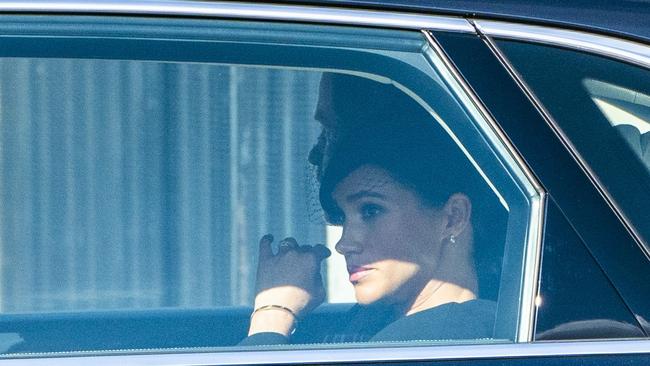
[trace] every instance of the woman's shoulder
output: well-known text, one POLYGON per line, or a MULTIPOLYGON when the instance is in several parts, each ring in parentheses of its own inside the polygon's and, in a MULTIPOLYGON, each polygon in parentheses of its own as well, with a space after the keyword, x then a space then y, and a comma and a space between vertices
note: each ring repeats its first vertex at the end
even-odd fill
POLYGON ((496 309, 496 302, 478 299, 459 303, 448 303, 401 318, 390 324, 372 337, 371 341, 447 340, 476 339, 492 338, 493 334, 496 309))

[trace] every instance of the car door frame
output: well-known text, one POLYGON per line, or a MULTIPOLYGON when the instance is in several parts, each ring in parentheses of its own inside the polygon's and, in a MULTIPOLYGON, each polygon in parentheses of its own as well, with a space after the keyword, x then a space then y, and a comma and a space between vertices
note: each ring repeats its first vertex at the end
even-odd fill
POLYGON ((463 76, 498 120, 504 131, 526 158, 528 163, 543 183, 549 195, 569 221, 601 268, 639 320, 650 319, 650 310, 647 306, 650 301, 650 256, 641 235, 578 150, 507 58, 499 49, 493 38, 530 42, 543 45, 552 45, 608 57, 650 69, 650 47, 630 41, 617 39, 607 36, 522 24, 474 20, 480 40, 471 42, 457 40, 462 36, 449 36, 441 35, 437 38, 453 60, 463 76), (482 63, 483 69, 479 73, 470 66, 477 62, 482 63), (524 94, 504 91, 511 88, 520 90, 524 94), (526 132, 521 127, 521 121, 526 121, 526 132), (630 273, 634 273, 634 280, 630 280, 630 273))

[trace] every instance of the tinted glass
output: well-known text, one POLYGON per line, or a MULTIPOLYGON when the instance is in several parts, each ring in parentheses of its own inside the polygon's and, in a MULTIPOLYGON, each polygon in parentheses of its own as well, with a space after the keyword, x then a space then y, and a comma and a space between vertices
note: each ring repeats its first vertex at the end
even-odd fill
POLYGON ((644 240, 647 248, 650 241, 650 197, 647 193, 650 189, 650 177, 648 148, 650 140, 649 98, 650 71, 641 67, 595 55, 553 47, 508 41, 498 41, 499 45, 575 146, 622 209, 644 240))
POLYGON ((576 233, 553 201, 549 201, 547 212, 539 296, 537 303, 537 320, 535 332, 535 340, 553 340, 645 337, 635 318, 576 233))
POLYGON ((10 259, 3 265, 3 313, 13 313, 130 308, 195 307, 248 304, 255 273, 251 263, 241 263, 235 258, 247 258, 251 249, 246 243, 257 241, 249 236, 260 231, 290 233, 307 242, 325 242, 324 228, 304 215, 309 199, 305 157, 318 134, 316 123, 304 123, 312 118, 320 73, 300 72, 229 66, 107 60, 29 59, 6 58, 1 60, 2 132, 3 256, 10 259), (296 100, 286 97, 287 93, 303 93, 308 97, 296 100), (277 95, 275 100, 258 96, 277 95))
MULTIPOLYGON (((68 37, 14 37, 14 28, 7 27, 0 62, 0 167, 2 270, 2 351, 10 356, 23 353, 182 348, 239 349, 316 347, 320 344, 421 344, 510 342, 516 337, 522 289, 523 262, 531 232, 532 203, 536 194, 487 124, 467 100, 420 33, 331 27, 189 20, 122 19, 111 23, 94 18, 57 18, 39 34, 64 34, 68 37)), ((18 17, 12 21, 42 27, 40 18, 18 17)))

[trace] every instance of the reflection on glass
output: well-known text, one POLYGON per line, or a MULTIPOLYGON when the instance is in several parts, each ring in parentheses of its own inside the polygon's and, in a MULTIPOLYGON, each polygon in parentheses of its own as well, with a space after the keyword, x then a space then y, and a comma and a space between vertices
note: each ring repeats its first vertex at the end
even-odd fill
POLYGON ((1 310, 6 313, 155 308, 200 308, 249 304, 254 294, 255 261, 258 235, 266 231, 292 235, 309 242, 325 242, 324 225, 305 214, 312 202, 305 158, 319 131, 313 119, 320 73, 217 65, 98 60, 32 59, 1 59, 0 64, 0 165, 2 280, 1 310))
POLYGON ((585 79, 583 83, 585 87, 590 94, 591 98, 609 122, 618 132, 623 138, 639 159, 645 164, 646 168, 650 171, 650 96, 643 93, 605 82, 593 79, 585 79))

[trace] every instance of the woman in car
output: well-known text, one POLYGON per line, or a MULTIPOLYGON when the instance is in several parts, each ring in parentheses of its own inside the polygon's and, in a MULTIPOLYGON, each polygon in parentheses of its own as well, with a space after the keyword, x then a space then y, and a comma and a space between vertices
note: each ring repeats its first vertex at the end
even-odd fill
MULTIPOLYGON (((489 247, 490 243, 475 243, 475 197, 489 196, 486 185, 460 149, 435 121, 431 114, 395 86, 353 76, 326 74, 322 79, 317 116, 324 130, 309 157, 320 183, 319 198, 327 221, 343 228, 342 237, 336 245, 336 251, 345 256, 349 276, 358 303, 345 318, 340 327, 322 336, 321 342, 428 340, 444 339, 468 339, 492 337, 496 307, 493 301, 479 299, 479 284, 474 256, 476 244, 489 247)), ((241 345, 288 343, 299 319, 324 301, 325 294, 320 274, 320 262, 330 254, 322 245, 310 246, 300 245, 292 238, 283 239, 276 254, 271 250, 272 236, 266 235, 261 239, 257 284, 258 289, 247 339, 241 345)))

